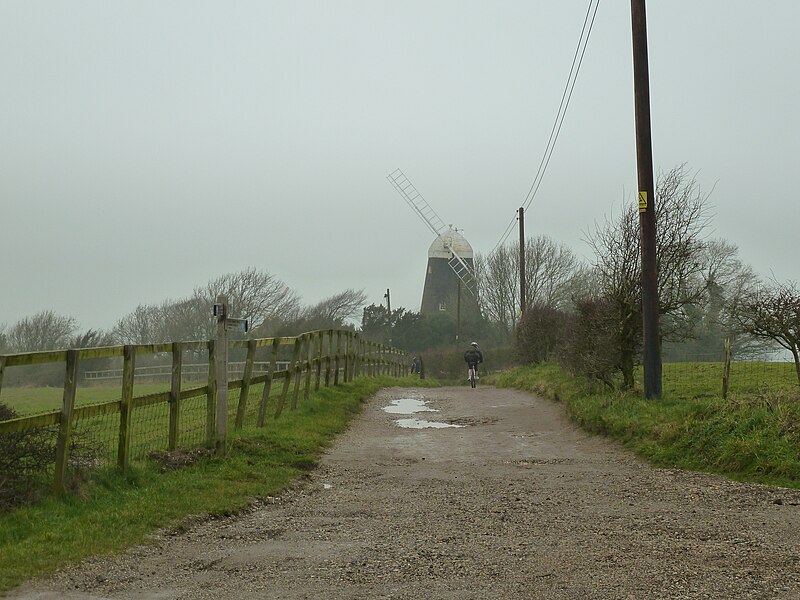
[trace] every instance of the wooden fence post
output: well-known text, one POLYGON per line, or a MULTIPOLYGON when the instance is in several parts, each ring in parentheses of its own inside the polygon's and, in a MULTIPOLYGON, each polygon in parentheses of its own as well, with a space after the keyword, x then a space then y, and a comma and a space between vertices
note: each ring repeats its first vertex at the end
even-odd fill
POLYGON ((247 345, 247 355, 241 388, 240 392, 236 418, 235 427, 238 430, 242 428, 244 421, 248 399, 249 390, 251 383, 254 362, 256 351, 256 340, 250 339, 247 345))
POLYGON ((322 371, 323 350, 324 330, 319 330, 317 337, 318 352, 316 362, 315 385, 315 391, 318 391, 320 388, 320 383, 322 371))
POLYGON ((292 374, 295 370, 295 366, 299 357, 302 341, 300 337, 296 337, 295 342, 294 349, 291 362, 287 370, 286 376, 284 380, 284 384, 275 414, 276 420, 280 415, 284 407, 288 394, 289 387, 292 379, 292 374))
POLYGON ((723 400, 727 400, 730 378, 731 360, 732 350, 730 337, 726 337, 724 344, 724 349, 725 355, 723 371, 722 392, 723 400))
POLYGON ((312 369, 313 361, 314 343, 315 335, 310 333, 307 335, 306 348, 306 352, 304 353, 306 365, 306 371, 304 391, 304 401, 309 398, 311 383, 312 369))
POLYGON ((297 406, 301 379, 303 372, 303 363, 300 359, 303 355, 304 346, 306 345, 306 340, 307 336, 301 335, 299 339, 301 340, 300 349, 295 361, 293 361, 295 371, 295 375, 293 391, 292 401, 290 406, 291 410, 295 410, 297 406))
POLYGON ((120 410, 120 424, 118 454, 118 466, 123 471, 128 470, 131 436, 130 432, 132 417, 133 407, 133 393, 136 347, 132 345, 125 345, 123 348, 123 369, 122 388, 120 410))
POLYGON ((66 491, 66 474, 72 428, 72 417, 77 387, 77 369, 79 356, 78 351, 73 349, 67 351, 66 365, 62 403, 59 425, 59 431, 57 440, 54 485, 54 490, 57 495, 63 495, 66 491))
POLYGON ((169 418, 169 427, 168 450, 175 450, 178 445, 180 410, 180 395, 182 383, 182 368, 183 346, 179 341, 172 344, 172 371, 170 397, 169 418))
POLYGON ((359 354, 360 342, 361 342, 359 333, 355 332, 353 336, 352 353, 353 351, 353 360, 352 377, 353 379, 359 375, 359 354))
POLYGON ((258 419, 257 423, 258 427, 263 427, 265 423, 268 400, 270 394, 273 377, 278 356, 281 338, 279 337, 274 337, 272 345, 272 349, 267 373, 259 409, 258 419))
POLYGON ((339 383, 340 355, 341 341, 341 331, 337 329, 336 334, 336 339, 334 361, 334 378, 333 385, 338 387, 339 383))
POLYGON ((325 359, 326 363, 325 380, 325 387, 329 387, 331 379, 332 352, 333 340, 333 330, 328 330, 327 335, 327 345, 325 359))
POLYGON ((214 448, 216 417, 216 376, 217 372, 216 365, 216 342, 212 339, 208 343, 209 353, 208 382, 206 421, 206 447, 210 448, 214 448))
POLYGON ((351 346, 351 336, 352 332, 349 331, 345 333, 344 348, 344 382, 350 382, 351 366, 351 358, 350 354, 351 346))
POLYGON ((374 354, 375 343, 371 341, 368 344, 368 350, 367 348, 368 356, 368 375, 372 378, 375 374, 374 354))
POLYGON ((0 356, 0 394, 2 391, 2 387, 4 372, 7 360, 5 356, 0 356))

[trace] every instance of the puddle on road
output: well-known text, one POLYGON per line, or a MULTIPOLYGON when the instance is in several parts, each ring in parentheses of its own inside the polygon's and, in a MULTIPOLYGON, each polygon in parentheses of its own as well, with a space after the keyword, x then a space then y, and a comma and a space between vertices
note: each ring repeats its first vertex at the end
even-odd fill
MULTIPOLYGON (((436 409, 430 408, 424 400, 416 398, 393 399, 390 405, 383 408, 386 413, 411 415, 421 412, 440 412, 436 409)), ((427 421, 414 418, 407 419, 399 419, 394 422, 399 426, 405 428, 423 429, 424 428, 444 428, 463 427, 463 425, 427 421)))
POLYGON ((413 418, 411 419, 400 419, 395 421, 400 427, 407 428, 421 429, 426 428, 457 428, 464 427, 464 425, 451 424, 440 422, 432 422, 413 418))
POLYGON ((390 405, 383 408, 384 412, 395 414, 414 414, 420 412, 438 412, 437 410, 427 406, 426 401, 421 399, 409 398, 392 400, 390 405))

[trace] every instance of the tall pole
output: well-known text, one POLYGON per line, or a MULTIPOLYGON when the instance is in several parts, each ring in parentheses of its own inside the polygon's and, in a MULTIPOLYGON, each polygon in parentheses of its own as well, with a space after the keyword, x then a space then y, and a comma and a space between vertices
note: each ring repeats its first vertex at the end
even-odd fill
POLYGON ((519 245, 520 257, 519 255, 520 281, 520 318, 521 320, 526 310, 526 281, 525 258, 525 245, 524 222, 524 207, 519 207, 519 236, 520 240, 519 245))
POLYGON ((392 341, 391 329, 392 325, 391 320, 391 313, 390 294, 390 290, 388 287, 384 296, 387 301, 387 315, 386 322, 389 329, 388 343, 391 345, 392 341))
POLYGON ((457 282, 457 298, 456 331, 455 339, 457 345, 459 344, 460 334, 461 310, 461 282, 460 277, 457 282))
POLYGON ((642 284, 644 395, 647 399, 660 399, 662 394, 661 353, 660 343, 658 282, 656 259, 656 223, 650 114, 649 76, 645 0, 631 0, 636 138, 640 225, 642 284))
POLYGON ((227 376, 227 341, 226 320, 228 311, 227 296, 220 294, 217 298, 217 324, 216 339, 214 347, 216 371, 215 375, 216 397, 216 438, 215 445, 217 453, 222 455, 226 454, 228 385, 227 376))

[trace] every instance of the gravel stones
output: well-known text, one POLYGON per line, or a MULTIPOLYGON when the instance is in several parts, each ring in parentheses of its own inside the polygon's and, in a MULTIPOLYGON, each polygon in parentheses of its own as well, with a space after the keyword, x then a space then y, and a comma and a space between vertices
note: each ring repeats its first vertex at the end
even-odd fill
POLYGON ((77 598, 207 599, 214 598, 583 598, 800 598, 800 492, 734 482, 713 475, 650 467, 609 441, 582 433, 563 416, 563 406, 520 392, 483 386, 473 390, 467 387, 381 391, 323 458, 319 466, 281 496, 258 502, 248 511, 231 518, 196 521, 179 530, 162 532, 150 545, 134 548, 120 557, 91 559, 44 580, 27 583, 11 597, 34 599, 77 598), (456 429, 403 429, 392 422, 401 416, 380 410, 395 399, 424 397, 438 421, 466 425, 456 429))

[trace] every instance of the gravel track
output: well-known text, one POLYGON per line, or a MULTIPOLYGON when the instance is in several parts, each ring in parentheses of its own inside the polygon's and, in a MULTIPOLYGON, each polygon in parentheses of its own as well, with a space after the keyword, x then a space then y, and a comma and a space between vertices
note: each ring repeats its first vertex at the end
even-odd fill
POLYGON ((562 406, 515 390, 482 388, 388 389, 378 394, 308 476, 280 497, 266 499, 245 513, 232 518, 198 521, 182 533, 161 532, 152 542, 114 558, 94 558, 46 579, 30 582, 12 594, 12 598, 44 600, 68 599, 371 598, 582 598, 800 598, 800 492, 733 482, 712 475, 652 468, 609 441, 582 433, 564 417, 562 406), (421 398, 440 412, 420 413, 415 417, 464 427, 412 429, 398 427, 394 420, 406 417, 381 410, 398 398, 421 398))

